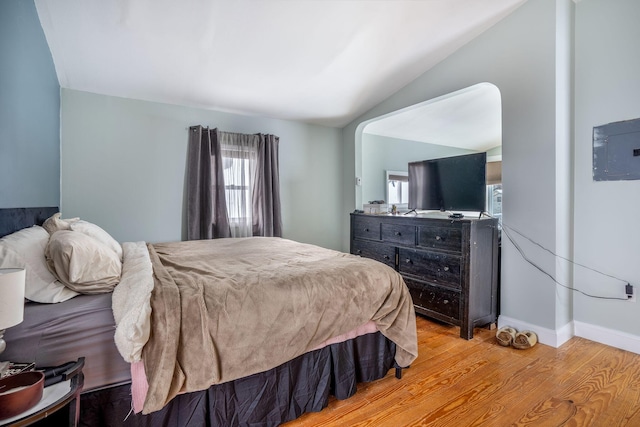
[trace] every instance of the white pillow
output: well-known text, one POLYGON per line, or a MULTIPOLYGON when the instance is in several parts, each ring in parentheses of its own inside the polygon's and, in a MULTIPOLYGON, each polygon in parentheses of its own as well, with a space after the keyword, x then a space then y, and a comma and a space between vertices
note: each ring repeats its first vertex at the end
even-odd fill
POLYGON ((54 277, 48 269, 44 253, 49 237, 48 232, 38 225, 15 232, 0 239, 0 268, 26 268, 26 280, 25 297, 30 300, 41 303, 56 303, 65 301, 77 295, 77 293, 66 287, 54 277))
POLYGON ((80 232, 89 236, 97 240, 114 251, 122 262, 123 253, 121 245, 109 234, 99 226, 84 220, 80 220, 70 223, 70 228, 71 230, 80 232))
POLYGON ((85 294, 91 294, 111 292, 115 286, 119 283, 122 269, 122 264, 117 254, 108 247, 90 236, 82 233, 69 230, 62 230, 54 233, 50 238, 45 253, 49 268, 58 278, 66 286, 74 291, 85 294))

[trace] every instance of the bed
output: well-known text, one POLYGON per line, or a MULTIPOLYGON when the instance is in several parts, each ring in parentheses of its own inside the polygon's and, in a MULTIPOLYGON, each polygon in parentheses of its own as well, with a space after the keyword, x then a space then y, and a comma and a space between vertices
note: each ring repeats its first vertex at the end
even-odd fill
MULTIPOLYGON (((341 400, 355 394, 357 383, 381 379, 395 366, 397 375, 418 355, 412 301, 401 278, 391 269, 377 270, 380 263, 282 239, 251 238, 146 245, 142 242, 123 243, 123 274, 113 292, 77 296, 55 304, 25 302, 25 321, 4 334, 8 345, 3 358, 16 361, 35 361, 38 366, 52 366, 85 356, 85 386, 81 400, 81 425, 277 425, 326 407, 330 394, 341 400), (153 269, 151 291, 137 296, 142 276, 125 274, 127 263, 140 251, 147 252, 153 269), (349 283, 346 297, 334 298, 338 288, 345 286, 348 277, 362 283, 379 280, 381 275, 388 278, 394 291, 372 289, 349 283), (294 271, 294 279, 282 280, 267 292, 259 292, 270 274, 255 269, 266 263, 268 272, 294 271), (322 302, 322 288, 306 285, 309 271, 316 268, 325 281, 331 303, 322 302), (222 294, 208 294, 200 276, 190 276, 194 270, 227 287, 222 294), (279 301, 304 299, 303 305, 296 308, 274 309, 279 301), (152 315, 137 320, 142 311, 134 300, 149 301, 152 315), (225 273, 221 271, 248 251, 256 256, 244 256, 240 266, 225 273), (236 308, 246 305, 251 310, 238 316, 236 308), (298 286, 311 298, 295 297, 298 286), (213 302, 222 298, 226 305, 213 309, 213 302), (132 413, 132 402, 139 393, 136 413, 132 413), (220 263, 216 266, 201 261, 214 258, 220 263), (188 321, 182 312, 197 313, 188 321), (296 256, 282 251, 291 249, 296 256)), ((0 209, 0 236, 38 224, 57 212, 57 208, 0 209)))

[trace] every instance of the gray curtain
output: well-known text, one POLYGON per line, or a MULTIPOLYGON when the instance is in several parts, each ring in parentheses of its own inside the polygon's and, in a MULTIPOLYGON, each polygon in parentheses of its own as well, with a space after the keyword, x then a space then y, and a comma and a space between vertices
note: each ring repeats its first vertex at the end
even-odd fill
POLYGON ((253 236, 269 236, 282 237, 282 225, 280 201, 279 168, 279 159, 278 155, 279 137, 271 135, 258 134, 259 138, 258 149, 257 165, 252 196, 253 214, 253 236))
POLYGON ((187 176, 187 240, 194 240, 227 237, 231 236, 226 204, 221 151, 216 129, 203 128, 202 126, 192 126, 189 130, 187 176))
MULTIPOLYGON (((225 196, 224 174, 220 132, 216 129, 210 129, 199 126, 192 126, 189 130, 189 139, 187 173, 187 240, 207 239, 225 237, 232 237, 225 196)), ((280 203, 278 150, 279 140, 278 136, 258 134, 257 158, 255 176, 252 191, 252 201, 253 235, 282 237, 282 224, 280 203)), ((233 135, 225 132, 225 136, 233 135)))

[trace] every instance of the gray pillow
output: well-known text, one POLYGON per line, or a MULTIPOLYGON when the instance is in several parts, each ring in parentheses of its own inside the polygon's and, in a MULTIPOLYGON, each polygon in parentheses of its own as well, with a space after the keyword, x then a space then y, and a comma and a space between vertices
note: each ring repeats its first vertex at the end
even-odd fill
POLYGON ((99 241, 83 233, 69 230, 62 230, 54 233, 50 238, 45 251, 45 255, 49 269, 66 287, 74 291, 85 294, 90 294, 111 292, 115 286, 119 283, 122 269, 122 264, 118 255, 110 248, 99 241))

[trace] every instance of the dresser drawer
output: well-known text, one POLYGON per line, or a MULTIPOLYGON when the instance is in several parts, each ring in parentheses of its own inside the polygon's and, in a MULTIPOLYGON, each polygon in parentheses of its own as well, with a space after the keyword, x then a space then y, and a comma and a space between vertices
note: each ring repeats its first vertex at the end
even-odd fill
POLYGON ((399 248, 398 271, 402 274, 409 274, 426 281, 435 283, 457 289, 461 289, 461 257, 439 252, 399 248))
POLYGON ((462 232, 461 228, 452 225, 447 227, 427 226, 422 226, 418 227, 418 246, 429 248, 461 252, 462 246, 462 232))
POLYGON ((352 243, 352 252, 354 255, 358 255, 376 260, 386 264, 395 269, 395 253, 396 249, 395 246, 387 245, 380 243, 368 241, 354 240, 352 243))
POLYGON ((381 235, 383 241, 413 246, 415 245, 415 239, 416 227, 412 225, 408 225, 392 224, 382 223, 381 228, 381 235))
POLYGON ((381 222, 378 218, 372 217, 360 216, 356 216, 353 221, 353 237, 356 239, 361 239, 380 240, 380 228, 381 222))
POLYGON ((417 306, 429 311, 437 313, 449 319, 442 319, 440 320, 460 319, 460 293, 453 290, 434 286, 407 278, 405 278, 405 282, 412 297, 413 303, 417 306))

